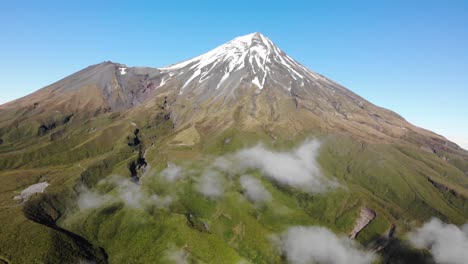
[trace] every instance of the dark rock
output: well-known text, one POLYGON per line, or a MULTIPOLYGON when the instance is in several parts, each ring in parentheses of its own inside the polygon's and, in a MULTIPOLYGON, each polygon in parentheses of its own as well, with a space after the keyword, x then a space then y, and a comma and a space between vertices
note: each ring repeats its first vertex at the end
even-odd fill
POLYGON ((62 122, 64 123, 62 124, 67 124, 69 121, 70 123, 70 121, 74 115, 75 114, 71 114, 71 115, 66 116, 62 122))
POLYGON ((130 172, 130 176, 132 181, 134 182, 138 182, 139 181, 138 172, 139 170, 143 169, 143 173, 147 165, 148 165, 141 150, 140 149, 137 159, 129 163, 128 168, 130 172))
POLYGON ((137 177, 137 165, 135 161, 132 161, 128 166, 129 172, 130 170, 131 178, 137 177))
POLYGON ((186 212, 186 217, 188 226, 200 232, 209 233, 210 233, 208 229, 208 224, 203 221, 202 221, 196 217, 193 213, 188 212, 187 214, 186 212))
POLYGON ((38 129, 37 135, 39 136, 42 136, 46 134, 51 130, 55 128, 56 128, 56 124, 55 122, 48 125, 44 124, 42 124, 38 129))
POLYGON ((127 145, 131 147, 135 147, 140 145, 141 141, 138 136, 138 135, 140 131, 138 128, 134 130, 133 135, 134 136, 128 137, 127 136, 128 143, 127 141, 127 145))

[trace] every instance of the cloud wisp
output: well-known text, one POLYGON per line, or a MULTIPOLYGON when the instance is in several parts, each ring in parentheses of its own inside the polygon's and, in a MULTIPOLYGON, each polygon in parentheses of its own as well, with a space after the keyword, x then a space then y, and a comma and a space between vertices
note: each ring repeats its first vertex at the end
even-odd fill
POLYGON ((178 264, 187 264, 189 263, 188 256, 187 252, 186 252, 182 249, 174 249, 174 248, 172 249, 167 251, 166 254, 166 258, 173 263, 178 264))
POLYGON ((165 180, 172 183, 175 182, 183 177, 183 171, 182 167, 176 165, 172 163, 170 163, 169 162, 168 167, 161 171, 160 176, 165 180))
POLYGON ((468 260, 468 223, 461 227, 450 224, 446 224, 437 218, 433 218, 415 231, 408 234, 409 241, 415 248, 425 248, 429 250, 437 263, 444 264, 466 264, 468 260))
POLYGON ((270 192, 264 187, 260 180, 257 179, 249 175, 242 175, 239 180, 242 188, 247 199, 256 204, 261 204, 272 201, 272 196, 270 192))
POLYGON ((131 208, 140 209, 146 206, 154 206, 157 208, 163 208, 168 206, 173 202, 173 197, 169 196, 162 197, 154 193, 150 194, 143 190, 142 189, 141 185, 135 183, 127 179, 117 176, 112 176, 100 182, 100 184, 111 184, 113 188, 112 191, 105 193, 100 193, 83 187, 79 190, 79 194, 77 202, 78 207, 82 210, 99 208, 104 205, 115 202, 121 202, 131 208))
POLYGON ((224 183, 223 179, 219 173, 215 171, 207 170, 207 171, 203 173, 197 185, 198 191, 204 195, 209 198, 214 199, 221 197, 224 193, 224 183))
POLYGON ((347 238, 338 236, 326 228, 313 226, 311 227, 296 226, 288 229, 281 237, 279 242, 282 252, 290 263, 297 264, 320 263, 351 264, 371 264, 376 257, 368 252, 361 250, 355 242, 347 238))

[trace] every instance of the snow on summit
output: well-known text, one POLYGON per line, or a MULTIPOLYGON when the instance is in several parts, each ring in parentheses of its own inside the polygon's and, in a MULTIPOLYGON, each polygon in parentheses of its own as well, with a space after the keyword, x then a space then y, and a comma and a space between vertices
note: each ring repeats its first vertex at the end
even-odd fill
POLYGON ((180 87, 179 94, 183 94, 188 87, 203 85, 207 85, 208 88, 216 90, 227 87, 236 88, 240 85, 248 82, 259 90, 263 89, 267 83, 277 83, 279 87, 283 87, 286 90, 291 91, 292 82, 304 85, 304 79, 319 79, 320 76, 312 72, 288 56, 281 50, 269 39, 258 32, 238 37, 206 53, 189 60, 159 69, 164 73, 171 75, 165 78, 161 86, 170 83, 170 78, 174 76, 184 80, 180 87), (285 82, 285 79, 293 79, 285 82))

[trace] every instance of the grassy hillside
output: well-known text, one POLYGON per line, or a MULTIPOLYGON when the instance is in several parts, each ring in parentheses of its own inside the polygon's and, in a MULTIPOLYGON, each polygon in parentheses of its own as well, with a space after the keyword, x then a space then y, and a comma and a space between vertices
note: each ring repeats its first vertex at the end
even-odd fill
POLYGON ((468 164, 462 159, 445 160, 438 156, 408 145, 367 143, 344 134, 324 135, 311 130, 293 138, 279 136, 274 138, 263 129, 244 131, 236 127, 216 132, 193 124, 186 133, 174 133, 172 122, 163 109, 144 109, 132 112, 100 114, 92 117, 75 115, 63 123, 64 116, 53 117, 47 125, 43 120, 28 120, 16 126, 3 117, 2 137, 4 141, 0 146, 0 212, 0 259, 8 263, 74 263, 78 260, 117 263, 171 263, 170 250, 182 250, 192 263, 280 263, 286 261, 271 240, 292 225, 321 225, 345 237, 351 231, 362 207, 372 208, 377 214, 376 219, 358 235, 358 240, 364 247, 370 245, 386 233, 392 224, 397 226, 396 239, 403 240, 383 252, 384 258, 395 262, 395 252, 410 259, 422 261, 426 257, 424 252, 413 252, 404 245, 405 232, 434 216, 451 223, 462 224, 468 219, 468 178, 465 173, 468 164), (334 179, 340 186, 323 193, 310 193, 282 185, 265 177, 261 170, 253 169, 247 173, 260 181, 272 197, 272 201, 259 205, 246 199, 237 175, 222 174, 224 194, 216 199, 209 199, 196 190, 201 176, 216 158, 261 143, 275 150, 288 151, 310 137, 318 138, 322 143, 317 160, 326 179, 334 179), (164 206, 143 202, 140 206, 130 206, 121 199, 111 199, 94 208, 80 209, 77 203, 84 187, 104 197, 119 196, 119 186, 113 179, 129 179, 132 175, 140 178, 138 187, 145 202, 153 197, 171 197, 172 201, 164 206), (44 194, 36 194, 23 204, 12 198, 28 186, 46 180, 50 185, 44 194), (160 173, 169 162, 181 166, 185 176, 175 183, 162 180, 160 173), (50 122, 55 123, 54 127, 43 131, 42 125, 50 127, 50 122))

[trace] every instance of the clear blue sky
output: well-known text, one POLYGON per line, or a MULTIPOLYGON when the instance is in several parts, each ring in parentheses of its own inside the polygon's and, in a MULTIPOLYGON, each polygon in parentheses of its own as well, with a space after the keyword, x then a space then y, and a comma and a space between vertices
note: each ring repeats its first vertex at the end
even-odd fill
POLYGON ((289 55, 313 70, 331 78, 376 104, 394 110, 411 122, 441 134, 468 148, 468 1, 397 1, 270 1, 77 1, 3 1, 0 8, 0 103, 21 97, 89 65, 109 60, 133 66, 163 66, 196 56, 238 36, 257 31, 267 36, 289 55))

